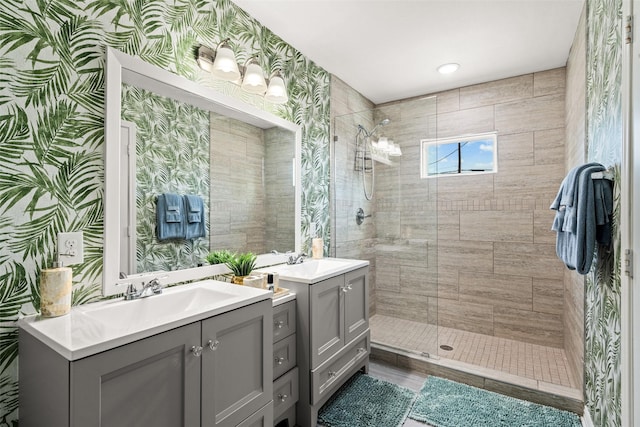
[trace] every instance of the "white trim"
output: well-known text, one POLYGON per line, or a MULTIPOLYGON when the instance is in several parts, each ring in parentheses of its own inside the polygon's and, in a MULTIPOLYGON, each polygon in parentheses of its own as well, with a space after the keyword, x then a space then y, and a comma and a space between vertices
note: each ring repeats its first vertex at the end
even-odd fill
MULTIPOLYGON (((120 230, 120 178, 124 166, 120 164, 121 152, 120 138, 121 84, 126 83, 211 111, 266 129, 277 126, 295 133, 296 184, 295 195, 295 252, 301 251, 301 145, 302 135, 301 126, 291 122, 243 101, 200 85, 190 80, 109 47, 106 47, 105 92, 105 183, 103 281, 102 294, 106 296, 123 293, 131 279, 119 279, 119 266, 120 234, 115 230, 120 230)), ((168 284, 208 277, 212 275, 209 266, 173 272, 161 273, 166 279, 163 283, 168 284)))
POLYGON ((464 176, 486 174, 494 174, 498 172, 497 156, 498 146, 497 130, 492 132, 489 132, 473 134, 468 134, 452 137, 428 139, 420 139, 420 175, 421 179, 440 178, 454 176, 464 176), (461 141, 476 142, 489 138, 493 139, 493 169, 489 171, 470 172, 460 173, 442 174, 436 173, 431 176, 428 172, 428 167, 425 163, 429 160, 426 154, 426 147, 433 145, 437 145, 460 142, 461 141))
MULTIPOLYGON (((634 248, 634 242, 640 241, 640 205, 640 186, 634 184, 640 177, 640 150, 634 149, 640 142, 640 118, 638 114, 640 103, 640 76, 634 75, 633 70, 638 67, 638 56, 640 49, 637 41, 631 44, 624 44, 622 48, 622 85, 621 89, 623 122, 623 152, 621 164, 621 219, 621 257, 625 256, 625 250, 630 249, 635 251, 632 267, 636 277, 640 272, 640 255, 634 248)), ((635 425, 640 414, 636 414, 635 408, 640 408, 640 385, 640 292, 634 290, 633 277, 626 276, 623 271, 621 276, 621 425, 635 425)), ((622 18, 623 44, 626 34, 626 16, 633 16, 633 10, 640 6, 640 0, 623 0, 622 9, 622 18)), ((634 27, 633 40, 638 36, 634 27)), ((625 262, 623 257, 622 262, 623 270, 625 262)))
POLYGON ((591 418, 588 408, 585 406, 583 415, 581 418, 581 422, 583 427, 595 427, 591 418))

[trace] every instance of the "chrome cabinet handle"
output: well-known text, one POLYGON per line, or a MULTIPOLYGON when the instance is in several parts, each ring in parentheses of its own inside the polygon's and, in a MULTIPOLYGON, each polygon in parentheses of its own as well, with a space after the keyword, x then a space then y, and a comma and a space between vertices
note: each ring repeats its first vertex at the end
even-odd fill
POLYGON ((285 360, 286 362, 286 358, 282 357, 276 357, 275 360, 278 365, 282 365, 285 360))
POLYGON ((358 348, 357 351, 358 354, 361 354, 367 351, 366 350, 365 348, 358 348))
POLYGON ((203 347, 201 346, 192 346, 191 349, 191 353, 196 357, 200 357, 202 353, 203 347))
POLYGON ((284 402, 288 397, 288 395, 284 394, 278 394, 278 399, 282 402, 284 402))
POLYGON ((344 286, 341 288, 342 292, 347 293, 349 290, 347 286, 344 286))
POLYGON ((210 350, 213 351, 217 350, 218 347, 220 343, 218 340, 209 340, 207 344, 210 350))
POLYGON ((279 321, 274 321, 274 325, 279 329, 282 329, 285 323, 285 321, 281 320, 279 321))
POLYGON ((331 378, 335 377, 337 374, 338 373, 334 371, 330 371, 328 374, 328 377, 331 378))

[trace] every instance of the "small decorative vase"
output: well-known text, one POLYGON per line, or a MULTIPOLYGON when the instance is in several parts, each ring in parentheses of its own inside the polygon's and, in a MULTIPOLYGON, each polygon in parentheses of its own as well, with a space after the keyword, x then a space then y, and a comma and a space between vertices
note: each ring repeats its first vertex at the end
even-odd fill
POLYGON ((232 279, 232 283, 239 285, 243 285, 244 283, 243 284, 244 278, 247 276, 236 276, 234 275, 232 279))

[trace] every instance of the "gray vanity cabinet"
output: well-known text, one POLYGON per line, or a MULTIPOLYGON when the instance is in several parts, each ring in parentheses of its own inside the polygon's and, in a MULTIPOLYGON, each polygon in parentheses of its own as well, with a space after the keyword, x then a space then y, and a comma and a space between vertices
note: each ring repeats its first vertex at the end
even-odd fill
POLYGON ((158 427, 273 426, 272 329, 272 300, 264 300, 259 302, 77 360, 70 361, 22 329, 20 337, 20 397, 21 427, 98 427, 149 426, 158 427))
MULTIPOLYGON (((202 322, 202 339, 204 347, 202 361, 202 427, 235 426, 239 424, 250 414, 254 413, 272 400, 272 315, 267 320, 263 312, 256 310, 249 312, 241 309, 206 320, 202 322)), ((267 301, 266 307, 272 312, 271 301, 267 301)))
POLYGON ((316 367, 328 359, 350 342, 368 329, 368 280, 367 269, 360 269, 322 281, 310 286, 310 299, 311 357, 311 365, 316 367))
POLYGON ((193 427, 200 426, 200 361, 191 351, 192 345, 200 343, 200 323, 185 326, 89 357, 70 363, 70 370, 72 427, 91 426, 112 427, 135 426, 173 427, 178 426, 193 427))

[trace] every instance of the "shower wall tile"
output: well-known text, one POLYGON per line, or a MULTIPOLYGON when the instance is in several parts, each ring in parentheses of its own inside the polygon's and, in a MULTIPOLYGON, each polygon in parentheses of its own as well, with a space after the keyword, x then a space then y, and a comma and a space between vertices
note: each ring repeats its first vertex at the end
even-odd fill
POLYGON ((501 104, 495 105, 495 129, 501 134, 517 133, 531 131, 560 128, 564 126, 564 92, 558 94, 550 95, 501 104))
POLYGON ((555 211, 549 209, 545 210, 534 210, 534 243, 552 244, 555 245, 556 239, 556 234, 551 228, 555 215, 555 211))
POLYGON ((400 275, 398 279, 400 286, 402 292, 411 295, 420 295, 432 297, 437 297, 438 295, 437 277, 435 269, 430 269, 426 267, 408 266, 400 265, 400 275))
POLYGON ((447 268, 439 264, 437 268, 438 288, 438 300, 445 299, 455 300, 457 301, 459 297, 459 270, 452 268, 447 268))
POLYGON ((498 146, 498 172, 503 168, 516 168, 522 166, 530 166, 534 164, 534 132, 526 132, 515 134, 499 135, 497 140, 498 146))
POLYGON ((496 195, 502 197, 507 196, 521 198, 541 198, 550 196, 555 197, 561 182, 564 177, 564 173, 560 167, 553 168, 545 166, 523 166, 515 168, 504 168, 500 169, 494 180, 494 190, 496 195))
POLYGON ((462 302, 439 298, 438 303, 438 324, 439 326, 465 330, 467 331, 489 335, 494 335, 494 321, 493 308, 491 305, 462 302))
POLYGON ((453 112, 438 114, 437 129, 437 138, 443 138, 468 134, 477 133, 490 132, 494 130, 494 106, 482 107, 457 111, 453 112))
POLYGON ((562 279, 564 266, 555 255, 555 245, 523 243, 497 242, 494 244, 495 250, 495 262, 494 260, 495 273, 499 274, 514 275, 524 275, 536 278, 562 279))
POLYGON ((535 165, 547 165, 555 167, 558 170, 564 171, 565 134, 564 128, 544 130, 535 132, 534 139, 534 149, 535 165))
POLYGON ((429 323, 434 315, 429 312, 435 311, 435 307, 430 307, 428 296, 405 293, 398 293, 377 289, 376 293, 378 301, 377 300, 376 312, 382 315, 396 317, 403 319, 412 320, 419 322, 429 323))
POLYGON ((460 176, 441 178, 437 178, 437 197, 438 201, 466 201, 478 199, 485 200, 490 200, 494 198, 494 174, 482 174, 484 175, 466 176, 460 176))
POLYGON ((460 109, 460 90, 458 89, 437 93, 437 114, 441 114, 449 112, 456 111, 460 109))
POLYGON ((522 310, 496 306, 493 311, 494 323, 494 336, 518 340, 530 343, 554 347, 563 347, 563 323, 561 315, 536 312, 528 310, 522 310))
POLYGON ((499 300, 499 306, 504 307, 516 308, 523 310, 531 310, 533 305, 533 280, 531 277, 517 276, 510 276, 472 272, 460 272, 459 297, 459 301, 472 303, 483 304, 491 306, 499 300))
POLYGON ((457 209, 452 211, 437 211, 437 240, 460 240, 460 213, 457 209))
POLYGON ((533 311, 562 315, 564 310, 564 274, 562 278, 557 280, 545 279, 533 279, 533 311))
POLYGON ((533 96, 541 96, 554 94, 564 92, 566 85, 566 68, 563 67, 540 72, 534 73, 534 92, 533 96))
POLYGON ((465 270, 476 272, 493 272, 494 257, 493 242, 459 241, 444 241, 438 240, 438 269, 443 268, 460 269, 463 265, 465 270))
POLYGON ((516 212, 484 211, 460 211, 460 240, 482 241, 493 242, 533 242, 533 214, 529 211, 516 212))
POLYGON ((532 74, 524 75, 466 87, 460 89, 460 109, 467 109, 498 104, 513 101, 530 98, 533 96, 534 78, 532 74))

